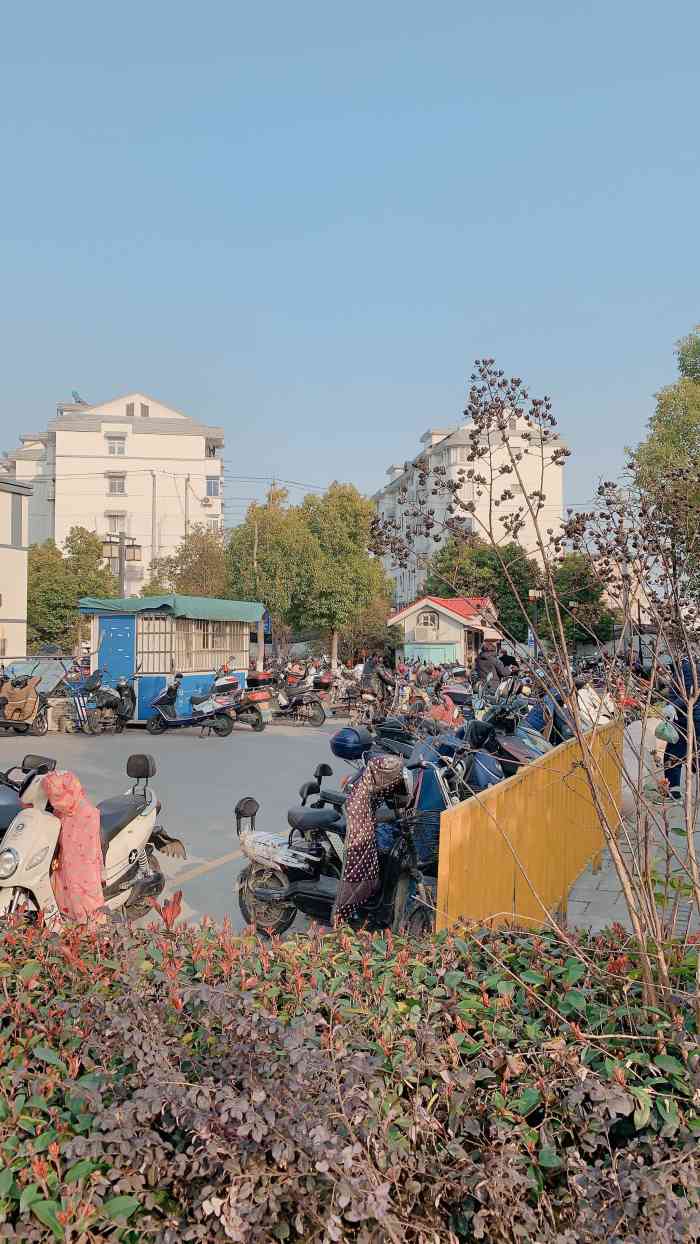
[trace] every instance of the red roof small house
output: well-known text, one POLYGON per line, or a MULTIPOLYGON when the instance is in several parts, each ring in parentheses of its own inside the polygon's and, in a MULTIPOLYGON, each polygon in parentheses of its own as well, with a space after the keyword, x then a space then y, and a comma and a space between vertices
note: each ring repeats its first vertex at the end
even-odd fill
POLYGON ((494 624, 497 617, 495 608, 489 597, 449 597, 425 596, 388 617, 387 625, 402 627, 404 637, 401 653, 406 661, 418 659, 428 663, 441 664, 456 663, 471 667, 484 637, 499 640, 503 637, 494 624))

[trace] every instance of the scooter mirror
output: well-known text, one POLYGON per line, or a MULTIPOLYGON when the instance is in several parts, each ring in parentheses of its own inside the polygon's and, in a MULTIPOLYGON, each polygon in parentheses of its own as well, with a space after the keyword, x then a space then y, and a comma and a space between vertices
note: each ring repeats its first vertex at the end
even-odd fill
POLYGON ((330 765, 325 762, 321 762, 317 767, 315 771, 315 778, 320 782, 325 777, 330 777, 333 775, 333 771, 330 765))

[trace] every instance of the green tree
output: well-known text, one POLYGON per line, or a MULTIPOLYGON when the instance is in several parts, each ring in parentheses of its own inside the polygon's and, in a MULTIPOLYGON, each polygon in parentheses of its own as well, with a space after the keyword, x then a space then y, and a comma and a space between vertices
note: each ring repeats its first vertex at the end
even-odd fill
MULTIPOLYGON (((597 640, 603 643, 612 637, 615 616, 606 603, 605 590, 589 558, 584 553, 569 553, 562 558, 553 575, 556 594, 563 615, 565 635, 568 643, 574 646, 578 644, 589 644, 597 640)), ((544 623, 542 629, 545 636, 550 628, 544 623)))
POLYGON ((66 539, 63 553, 52 540, 30 547, 28 555, 28 590, 27 594, 28 642, 33 647, 48 643, 58 644, 68 653, 75 645, 81 633, 80 617, 77 604, 81 596, 115 596, 118 590, 115 578, 104 565, 101 538, 83 528, 74 526, 66 539))
POLYGON ((637 481, 647 490, 653 493, 659 492, 668 470, 685 466, 690 468, 698 479, 698 499, 700 504, 700 366, 700 330, 696 329, 676 344, 676 352, 679 368, 679 379, 661 390, 657 395, 655 412, 649 421, 647 438, 637 446, 632 456, 637 481))
POLYGON ((375 509, 373 503, 361 495, 353 485, 334 482, 323 496, 308 495, 301 506, 301 516, 317 546, 317 552, 314 559, 312 591, 303 603, 303 623, 330 634, 332 665, 337 664, 339 636, 353 627, 373 599, 387 594, 385 576, 381 563, 371 557, 367 550, 375 509))
POLYGON ((229 576, 223 534, 198 524, 192 527, 189 533, 172 555, 156 559, 151 563, 148 580, 141 591, 143 596, 153 596, 172 593, 219 598, 227 596, 229 576))
POLYGON ((249 508, 244 522, 232 532, 226 552, 228 571, 228 594, 232 598, 263 601, 270 614, 274 630, 288 625, 303 613, 303 603, 309 596, 313 579, 313 563, 318 549, 297 507, 286 506, 287 494, 285 490, 270 490, 265 504, 254 503, 249 508))
POLYGON ((424 589, 426 594, 440 596, 489 596, 496 608, 500 627, 509 638, 523 642, 527 637, 527 624, 519 599, 527 607, 529 590, 540 586, 540 576, 537 563, 528 557, 517 543, 509 543, 496 548, 475 537, 467 540, 450 537, 431 559, 424 589))

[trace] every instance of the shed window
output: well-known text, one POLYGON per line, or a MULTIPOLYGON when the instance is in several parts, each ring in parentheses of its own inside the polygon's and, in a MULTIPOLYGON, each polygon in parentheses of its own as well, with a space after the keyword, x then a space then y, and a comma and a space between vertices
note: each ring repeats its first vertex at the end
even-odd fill
POLYGON ((126 417, 134 417, 135 407, 135 402, 130 402, 126 404, 126 417))
POLYGON ((146 418, 150 416, 150 406, 144 403, 140 403, 140 414, 142 418, 146 418))
POLYGON ((431 628, 437 630, 439 627, 439 618, 437 612, 430 610, 425 610, 418 613, 417 626, 431 628))

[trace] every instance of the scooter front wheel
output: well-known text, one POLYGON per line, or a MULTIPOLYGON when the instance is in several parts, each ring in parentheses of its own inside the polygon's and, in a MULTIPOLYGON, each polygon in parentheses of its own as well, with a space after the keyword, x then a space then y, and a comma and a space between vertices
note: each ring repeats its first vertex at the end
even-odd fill
POLYGON ((290 928, 296 918, 297 908, 293 903, 275 902, 263 902, 257 899, 252 891, 257 887, 272 889, 282 888, 282 882, 278 872, 257 865, 249 864, 241 873, 238 879, 238 899, 240 912, 246 923, 256 928, 259 933, 279 936, 290 928))
POLYGON ((219 737, 227 737, 233 731, 233 721, 227 714, 219 714, 213 718, 212 724, 212 728, 215 734, 219 737))
POLYGON ((146 723, 146 730, 152 735, 156 735, 164 732, 166 728, 166 724, 160 716, 154 716, 156 717, 149 718, 146 723))
POLYGON ((307 706, 308 716, 308 721, 311 726, 319 727, 324 724, 326 718, 326 714, 322 704, 319 702, 312 702, 307 706))

